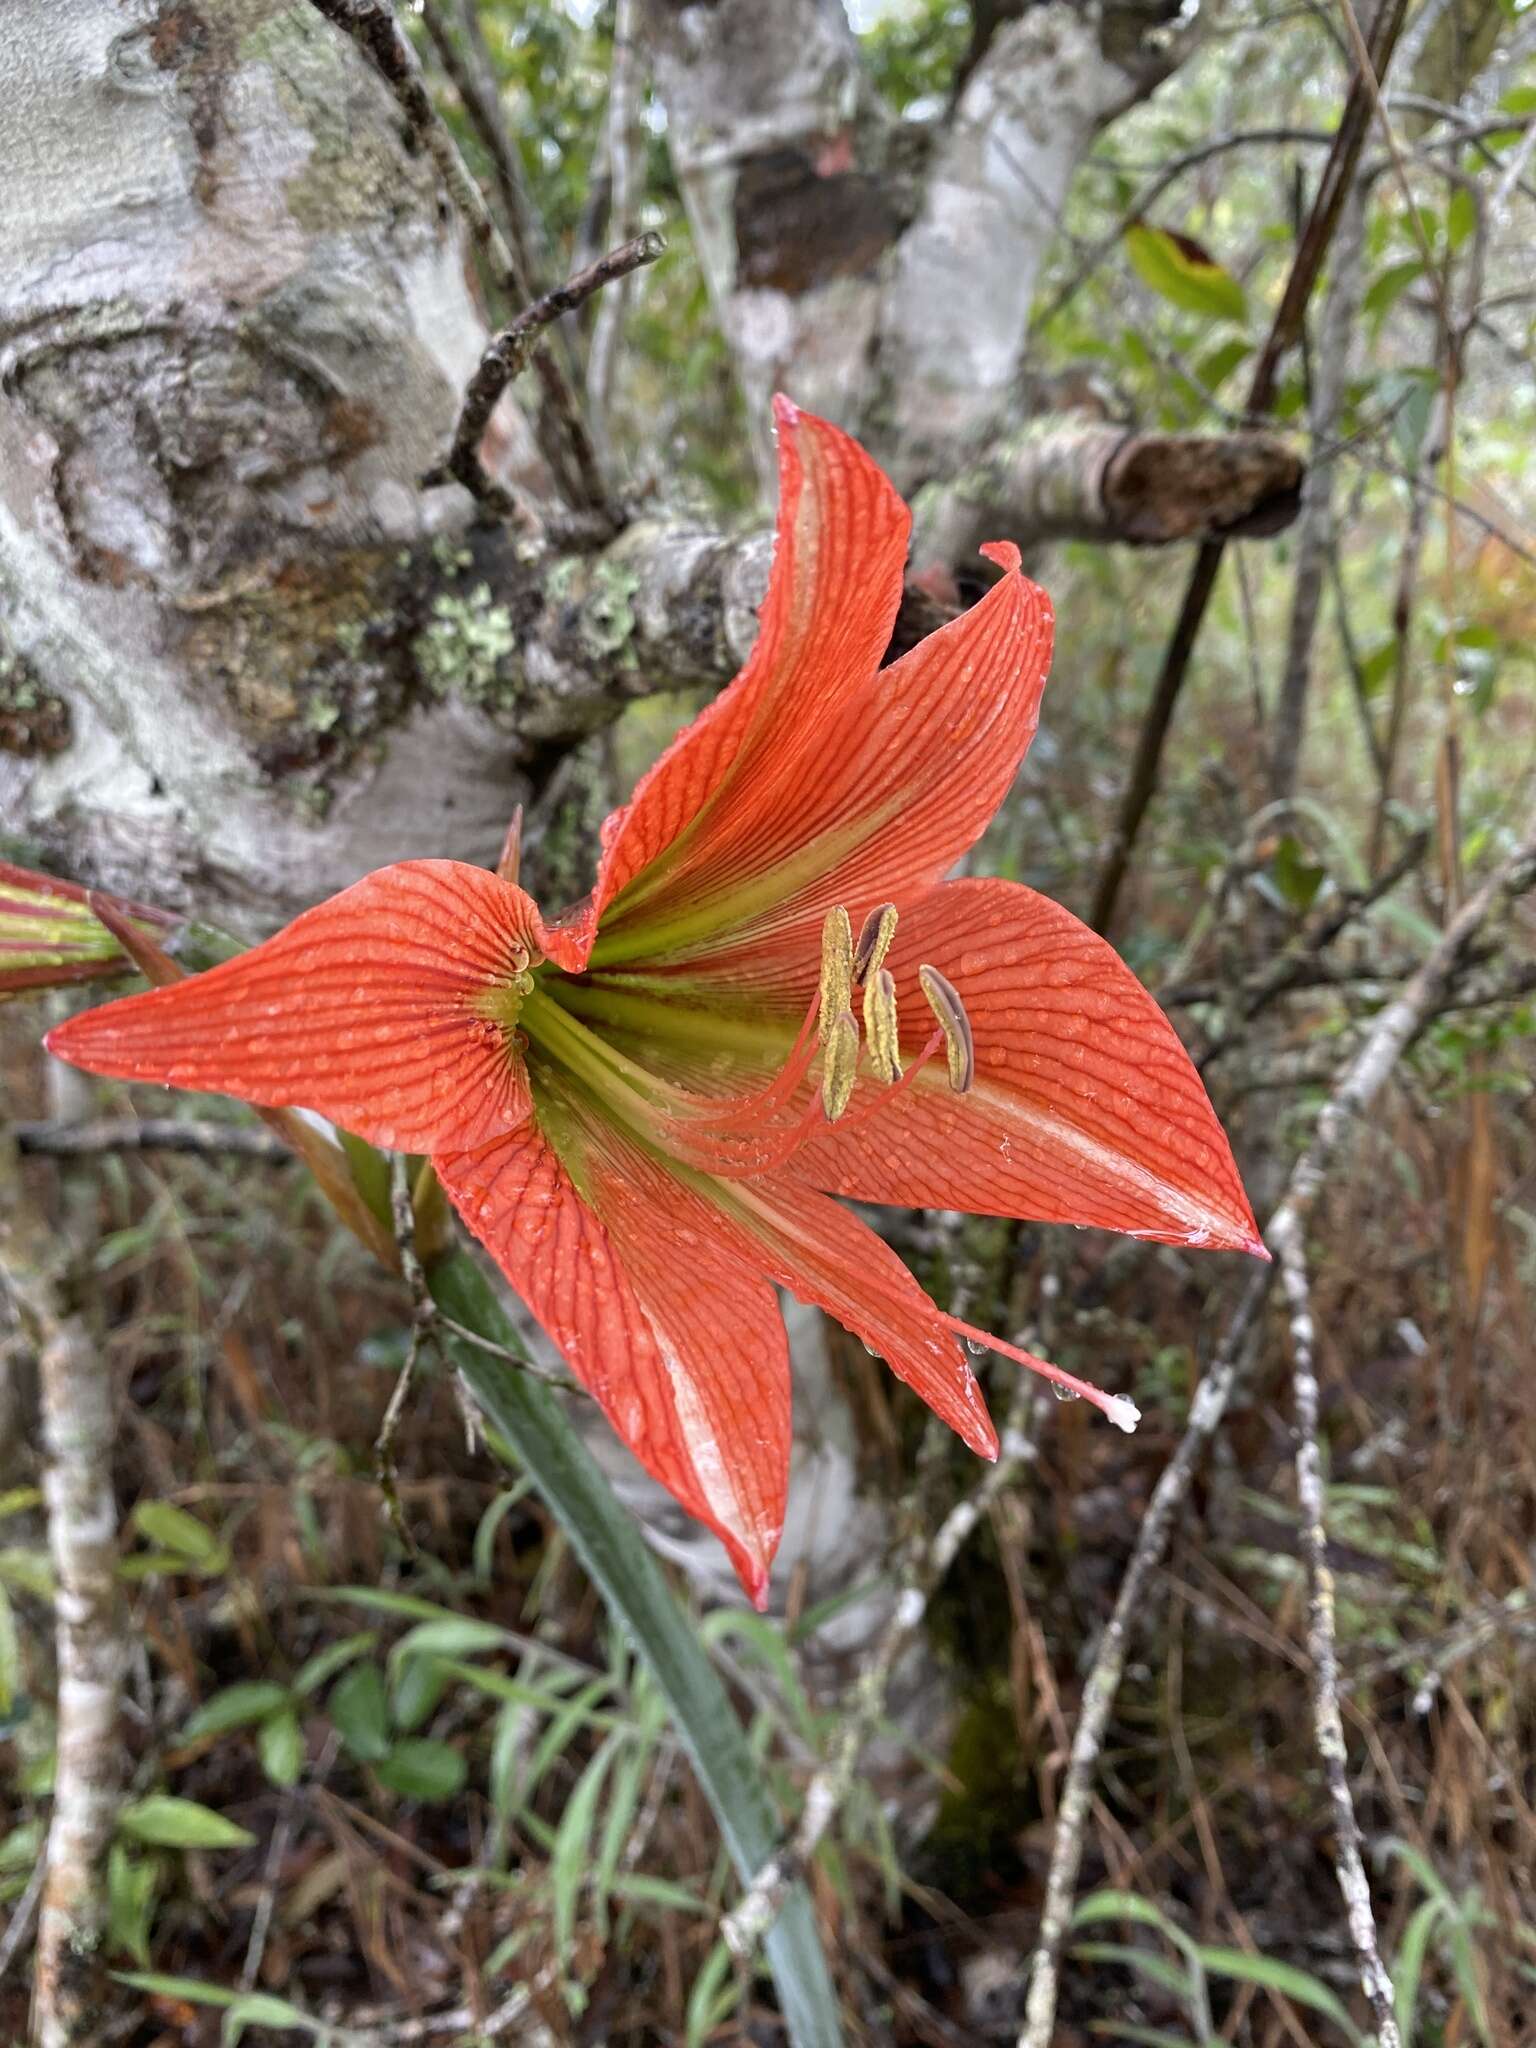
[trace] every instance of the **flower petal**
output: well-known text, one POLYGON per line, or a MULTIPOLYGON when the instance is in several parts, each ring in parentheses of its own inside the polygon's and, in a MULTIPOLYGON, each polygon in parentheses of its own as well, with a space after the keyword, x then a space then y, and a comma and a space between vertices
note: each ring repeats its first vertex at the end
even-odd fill
MULTIPOLYGON (((920 962, 934 965, 954 984, 968 1012, 975 1040, 976 1084, 964 1097, 950 1092, 940 1062, 862 1125, 829 1128, 812 1139, 786 1170, 820 1188, 872 1202, 935 1207, 1100 1227, 1173 1244, 1263 1252, 1232 1153, 1192 1063, 1160 1008, 1107 944, 1061 907, 1019 884, 981 879, 946 883, 901 917, 892 956, 905 1044, 911 1044, 930 1022, 916 978, 920 962)), ((873 1083, 861 1082, 854 1106, 873 1098, 873 1083)))
POLYGON ((505 1029, 476 1008, 540 947, 539 917, 529 898, 486 871, 455 862, 426 860, 382 868, 302 916, 266 942, 204 974, 82 1013, 52 1031, 45 1042, 58 1057, 107 1076, 227 1094, 255 1104, 309 1108, 376 1144, 412 1151, 479 1144, 524 1122, 529 1111, 526 1075, 505 1029))
POLYGON ((996 1458, 998 1443, 980 1388, 957 1339, 944 1325, 943 1316, 889 1245, 837 1201, 775 1175, 748 1182, 711 1182, 724 1228, 745 1256, 753 1257, 770 1278, 801 1300, 820 1306, 882 1358, 969 1447, 983 1457, 996 1458))
POLYGON ((759 1609, 766 1604, 769 1568, 782 1531, 790 1448, 790 1384, 786 1337, 775 1297, 763 1279, 713 1242, 697 1200, 616 1131, 598 1142, 562 1116, 560 1142, 581 1175, 580 1189, 548 1132, 536 1124, 478 1151, 435 1157, 436 1170, 452 1202, 599 1402, 621 1439, 655 1478, 722 1540, 745 1587, 759 1609))
POLYGON ((756 642, 745 667, 642 778, 630 803, 606 821, 598 886, 568 925, 590 937, 600 919, 616 936, 693 901, 701 893, 763 872, 795 838, 773 833, 769 810, 783 779, 780 759, 787 734, 808 734, 864 693, 886 650, 900 599, 910 516, 881 470, 850 437, 781 398, 774 402, 779 435, 780 494, 773 564, 756 642), (771 842, 753 851, 751 843, 765 830, 771 842))
POLYGON ((613 905, 615 926, 655 917, 660 897, 675 906, 738 871, 741 844, 762 828, 764 796, 776 786, 786 734, 804 732, 864 690, 886 651, 900 599, 910 516, 883 472, 851 438, 782 397, 776 399, 780 494, 772 569, 756 643, 741 674, 696 720, 639 783, 632 799, 604 828, 604 854, 592 906, 594 920, 613 905))
MULTIPOLYGON (((643 965, 673 969, 673 978, 730 991, 771 990, 794 1009, 806 1000, 822 922, 834 905, 848 905, 856 920, 885 900, 904 905, 936 884, 981 833, 1005 797, 1033 736, 1050 659, 1054 621, 1048 598, 1021 574, 1017 549, 1000 544, 988 550, 1007 572, 977 605, 802 726, 786 728, 736 829, 713 834, 714 866, 687 879, 694 896, 671 926, 647 914, 633 944, 644 938, 643 965)), ((616 957, 600 939, 596 966, 616 957)), ((621 932, 619 950, 632 951, 621 932)))

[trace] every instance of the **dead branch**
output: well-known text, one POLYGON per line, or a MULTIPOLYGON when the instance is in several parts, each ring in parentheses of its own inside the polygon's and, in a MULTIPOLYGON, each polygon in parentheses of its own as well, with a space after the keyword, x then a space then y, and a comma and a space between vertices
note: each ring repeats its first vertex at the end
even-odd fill
MULTIPOLYGON (((1272 407, 1282 359, 1295 344, 1358 163, 1374 107, 1378 79, 1384 75, 1406 16, 1406 0, 1385 0, 1372 24, 1365 68, 1356 67, 1330 151, 1268 337, 1257 362, 1248 395, 1247 413, 1261 419, 1272 407)), ((1202 544, 1143 724, 1126 789, 1095 892, 1090 921, 1095 930, 1105 932, 1113 919, 1137 835, 1156 789, 1163 747, 1222 560, 1224 542, 1217 540, 1202 544)))
MULTIPOLYGON (((1087 1680, 1064 1783, 1019 2048, 1049 2048, 1054 2029, 1061 1953, 1070 1921, 1094 1772, 1123 1671, 1131 1631, 1142 1610, 1176 1514, 1256 1346, 1258 1319, 1276 1270, 1268 1265, 1251 1278, 1196 1393, 1183 1437, 1155 1487, 1087 1680)), ((1371 1106, 1436 1004, 1445 998, 1481 928, 1517 896, 1536 885, 1536 831, 1470 897, 1399 995, 1376 1017, 1369 1036, 1320 1113, 1311 1143, 1295 1167, 1264 1235, 1271 1246, 1307 1226, 1332 1165, 1351 1131, 1371 1106)))
POLYGON ((1379 2048, 1401 2048, 1390 1979, 1381 1960, 1360 1829, 1349 1784, 1347 1749, 1340 1706, 1333 1578, 1327 1562, 1324 1484, 1318 1438, 1319 1391, 1315 1366, 1315 1334, 1303 1225, 1294 1208, 1273 1220, 1270 1236, 1280 1262, 1280 1279, 1288 1306, 1293 1360, 1293 1397, 1297 1438, 1296 1465, 1302 1541, 1308 1579, 1308 1646, 1316 1744, 1325 1774, 1333 1817, 1333 1855, 1362 1986, 1376 2023, 1379 2048))
POLYGON ((263 1128, 205 1120, 103 1118, 77 1124, 38 1120, 12 1124, 9 1131, 22 1155, 74 1158, 118 1152, 171 1151, 212 1157, 223 1155, 276 1163, 294 1158, 294 1152, 274 1133, 263 1128))
POLYGON ((468 385, 449 454, 422 478, 424 488, 458 480, 485 510, 499 517, 510 517, 516 509, 509 493, 489 478, 480 460, 479 446, 494 407, 512 380, 527 366, 543 328, 580 305, 608 284, 659 258, 666 245, 658 233, 648 232, 615 249, 533 303, 490 341, 468 385))
POLYGON ((1046 413, 957 478, 925 487, 914 502, 913 561, 919 569, 969 563, 983 542, 1004 533, 1024 545, 1069 537, 1150 545, 1278 532, 1295 517, 1302 485, 1302 463, 1291 442, 1267 433, 1199 434, 1144 432, 1091 418, 1046 413))
MULTIPOLYGON (((312 0, 317 10, 363 49, 400 105, 413 139, 431 155, 453 200, 500 288, 514 304, 532 297, 528 273, 496 222, 453 137, 433 107, 411 49, 398 28, 389 0, 312 0)), ((560 430, 559 463, 562 484, 571 502, 584 509, 604 513, 607 503, 605 486, 575 392, 560 365, 548 351, 538 347, 531 353, 546 402, 560 430)))
MULTIPOLYGON (((638 0, 617 0, 614 23, 607 131, 611 191, 608 238, 625 240, 634 235, 639 194, 637 167, 643 160, 644 137, 639 126, 643 85, 639 62, 638 0)), ((614 370, 628 292, 625 278, 619 277, 600 300, 591 339, 587 376, 587 401, 598 445, 606 447, 614 370)))

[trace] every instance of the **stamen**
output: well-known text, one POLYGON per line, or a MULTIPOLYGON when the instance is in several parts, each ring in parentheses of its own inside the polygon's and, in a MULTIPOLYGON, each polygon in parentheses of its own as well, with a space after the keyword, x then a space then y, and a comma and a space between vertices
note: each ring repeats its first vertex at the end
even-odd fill
POLYGON ((902 1075, 899 1051, 898 1025, 895 982, 889 970, 879 967, 870 972, 865 982, 863 1001, 863 1022, 871 1065, 877 1078, 888 1085, 898 1082, 902 1075))
POLYGON ((819 1013, 820 997, 814 997, 783 1065, 771 1081, 750 1094, 702 1102, 691 1121, 711 1132, 727 1131, 736 1126, 759 1122, 777 1109, 786 1105, 815 1058, 818 1048, 814 1032, 819 1013))
POLYGON ((897 911, 895 904, 887 903, 873 909, 864 922, 854 953, 854 979, 862 984, 867 983, 882 968, 896 929, 897 911))
POLYGON ((968 1092, 973 1084, 975 1069, 974 1040, 969 1019, 958 992, 940 971, 928 964, 921 964, 918 971, 919 984, 945 1036, 950 1086, 958 1095, 968 1092))
POLYGON ((1126 1434, 1134 1431, 1140 1419, 1140 1411, 1128 1397, 1111 1395, 1054 1365, 987 1332, 950 1315, 942 1318, 947 1328, 973 1345, 1011 1358, 1068 1393, 1086 1400, 1126 1434))
POLYGON ((512 814, 495 871, 499 879, 515 887, 519 883, 524 807, 518 803, 512 814))
POLYGON ((839 905, 828 913, 823 927, 819 995, 820 1036, 824 1045, 842 1013, 851 1007, 853 980, 853 946, 851 924, 846 908, 839 905))
MULTIPOLYGON (((823 1072, 821 1086, 822 1107, 829 1122, 836 1122, 847 1109, 856 1082, 859 1051, 859 1031, 851 1010, 845 1006, 828 1023, 823 1012, 823 1072)), ((846 912, 843 924, 847 929, 846 912)))

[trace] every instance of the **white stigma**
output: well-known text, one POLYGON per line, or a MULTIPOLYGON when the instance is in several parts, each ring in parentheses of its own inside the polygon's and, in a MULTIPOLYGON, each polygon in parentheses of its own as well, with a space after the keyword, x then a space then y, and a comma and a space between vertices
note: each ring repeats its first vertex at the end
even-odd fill
POLYGON ((1110 1396, 1104 1405, 1103 1412, 1112 1423, 1127 1434, 1134 1432, 1141 1418, 1139 1409, 1128 1397, 1110 1396))

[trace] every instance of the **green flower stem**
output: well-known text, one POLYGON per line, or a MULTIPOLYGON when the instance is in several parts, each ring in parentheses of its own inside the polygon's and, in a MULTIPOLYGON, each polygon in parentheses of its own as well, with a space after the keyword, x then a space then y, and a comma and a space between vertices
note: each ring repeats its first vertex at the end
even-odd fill
MULTIPOLYGON (((511 1445, 568 1537, 586 1570, 644 1658, 666 1701, 743 1885, 748 1885, 778 1847, 779 1827, 738 1718, 690 1620, 672 1594, 650 1551, 551 1393, 505 1361, 444 1331, 443 1341, 490 1423, 511 1445)), ((766 1941, 766 1952, 792 2048, 840 2048, 842 2034, 835 1995, 808 1894, 803 1884, 794 1887, 766 1941)), ((434 1263, 426 1277, 432 1296, 447 1316, 507 1350, 520 1353, 523 1345, 481 1268, 461 1250, 434 1263)))

